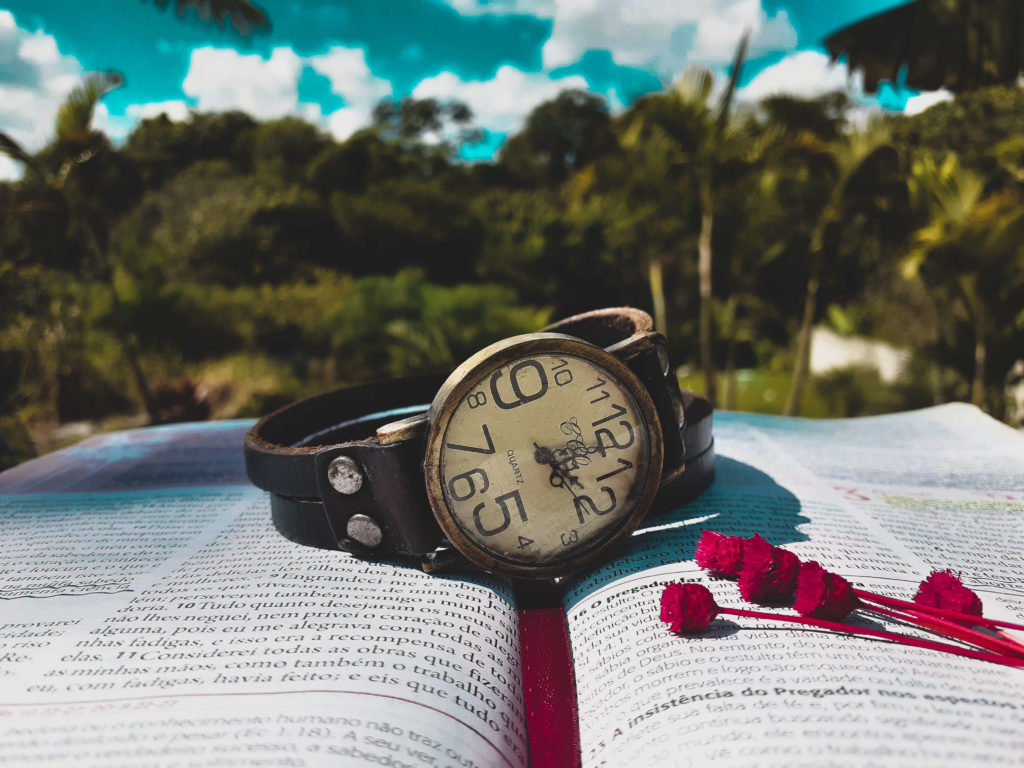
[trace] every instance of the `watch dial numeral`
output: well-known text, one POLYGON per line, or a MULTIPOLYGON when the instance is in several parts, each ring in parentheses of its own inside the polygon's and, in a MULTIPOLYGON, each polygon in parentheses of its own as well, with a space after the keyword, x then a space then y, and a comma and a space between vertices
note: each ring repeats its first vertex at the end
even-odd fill
POLYGON ((554 380, 557 386, 565 386, 569 384, 573 381, 573 372, 568 368, 569 362, 563 358, 559 358, 559 362, 550 369, 554 372, 554 380))
POLYGON ((502 375, 501 371, 495 372, 490 379, 490 390, 494 402, 499 408, 507 410, 519 407, 542 397, 548 390, 549 386, 546 373, 542 365, 536 360, 529 359, 520 362, 513 366, 509 373, 509 383, 514 396, 514 400, 504 400, 499 393, 498 385, 502 375), (524 386, 528 389, 534 391, 524 392, 524 386), (528 371, 533 371, 535 375, 530 375, 528 371))
POLYGON ((600 491, 606 493, 609 497, 607 506, 599 508, 589 496, 581 495, 574 498, 574 505, 580 524, 585 523, 585 513, 595 514, 599 516, 607 514, 615 509, 617 504, 617 499, 612 489, 607 486, 601 486, 600 491))
POLYGON ((617 442, 615 436, 610 429, 602 428, 595 430, 596 448, 603 458, 609 449, 613 449, 623 450, 632 446, 635 440, 635 435, 631 423, 627 421, 623 420, 618 423, 627 429, 628 435, 628 441, 621 444, 617 442))
POLYGON ((626 408, 613 403, 611 407, 615 410, 612 414, 591 423, 591 427, 596 427, 614 419, 626 415, 628 412, 626 408))
POLYGON ((483 436, 486 441, 486 447, 482 448, 472 446, 457 444, 449 442, 445 446, 451 449, 483 454, 495 454, 495 448, 487 424, 483 424, 482 427, 483 436))
POLYGON ((597 482, 601 482, 610 478, 633 467, 632 462, 622 458, 617 458, 617 462, 621 465, 619 468, 599 476, 596 479, 597 482))
POLYGON ((527 522, 527 515, 519 491, 518 490, 495 497, 494 501, 498 504, 502 514, 501 522, 492 528, 484 525, 482 518, 486 504, 482 502, 476 506, 473 512, 474 525, 479 533, 484 536, 492 536, 502 532, 508 528, 511 523, 512 515, 508 505, 510 501, 514 502, 521 522, 527 522))
POLYGON ((479 493, 483 493, 487 491, 489 487, 489 480, 487 474, 483 469, 476 468, 457 475, 451 478, 448 483, 448 489, 451 496, 458 501, 464 501, 479 493), (464 481, 468 490, 464 493, 460 494, 456 487, 458 481, 464 481), (474 475, 481 477, 481 487, 477 489, 474 475))
POLYGON ((571 346, 532 344, 513 357, 506 353, 485 360, 437 407, 428 440, 429 455, 438 459, 429 474, 428 494, 443 530, 474 561, 497 570, 501 562, 509 565, 509 573, 527 573, 527 569, 571 562, 577 553, 592 551, 621 533, 619 529, 636 524, 638 504, 651 496, 645 480, 652 447, 645 420, 651 405, 614 371, 571 346))

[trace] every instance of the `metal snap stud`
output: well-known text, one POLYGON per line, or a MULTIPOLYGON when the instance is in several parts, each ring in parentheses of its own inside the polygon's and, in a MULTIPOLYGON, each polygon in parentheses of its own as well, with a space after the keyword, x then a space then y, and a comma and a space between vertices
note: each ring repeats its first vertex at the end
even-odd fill
POLYGON ((344 456, 338 456, 332 460, 328 468, 327 475, 329 483, 337 492, 347 495, 351 495, 359 491, 364 481, 363 471, 358 462, 350 457, 344 456))
POLYGON ((383 539, 383 533, 379 525, 369 516, 362 514, 357 514, 348 519, 346 526, 346 533, 351 539, 368 548, 373 549, 380 545, 383 539))

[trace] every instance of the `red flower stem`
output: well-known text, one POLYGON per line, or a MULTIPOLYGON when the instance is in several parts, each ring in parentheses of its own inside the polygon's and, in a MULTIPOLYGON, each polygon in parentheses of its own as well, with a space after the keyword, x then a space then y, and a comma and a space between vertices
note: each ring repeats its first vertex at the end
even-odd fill
POLYGON ((878 604, 930 614, 948 620, 995 628, 1000 627, 1024 631, 1024 625, 1006 621, 941 609, 895 598, 884 596, 861 590, 854 590, 855 594, 862 600, 878 604))
POLYGON ((984 651, 977 651, 943 643, 915 638, 882 630, 876 630, 828 620, 793 616, 741 609, 725 608, 718 606, 719 613, 775 621, 780 621, 815 627, 852 634, 856 634, 888 640, 903 644, 962 656, 1018 668, 1024 668, 1024 659, 1013 658, 984 651))
POLYGON ((958 623, 931 616, 913 614, 882 607, 883 606, 865 604, 863 609, 867 610, 902 621, 912 623, 940 634, 998 653, 1006 653, 1016 656, 1024 656, 1024 646, 966 627, 958 623))

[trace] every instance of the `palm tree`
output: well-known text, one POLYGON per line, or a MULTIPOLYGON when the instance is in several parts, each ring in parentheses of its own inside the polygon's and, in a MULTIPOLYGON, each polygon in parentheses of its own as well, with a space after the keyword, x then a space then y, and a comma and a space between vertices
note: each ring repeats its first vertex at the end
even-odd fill
POLYGON ((1008 189, 984 197, 984 180, 977 174, 961 167, 955 155, 949 154, 939 163, 929 154, 914 159, 909 185, 914 203, 929 215, 928 223, 914 233, 912 245, 902 265, 904 277, 911 279, 920 276, 933 295, 971 326, 974 346, 971 400, 977 407, 986 407, 985 387, 988 352, 991 343, 1002 336, 1003 330, 1021 322, 1020 307, 1024 305, 1024 250, 1020 245, 1024 238, 1024 198, 1018 189, 1008 189))
MULTIPOLYGON (((644 143, 645 165, 655 165, 654 178, 665 178, 681 167, 687 170, 697 190, 701 219, 698 241, 698 267, 700 310, 700 362, 705 375, 705 394, 712 402, 716 401, 717 378, 714 354, 713 257, 712 240, 717 197, 715 176, 721 165, 748 152, 745 130, 730 120, 732 102, 745 58, 750 32, 745 32, 740 41, 733 61, 730 79, 715 106, 709 103, 715 79, 709 69, 691 66, 676 79, 667 93, 648 102, 648 108, 635 110, 632 122, 624 133, 623 144, 628 149, 638 150, 644 143)), ((662 261, 656 256, 649 261, 649 274, 656 317, 664 312, 662 261)), ((664 329, 665 318, 661 317, 659 328, 664 329)))
POLYGON ((85 251, 91 258, 97 276, 108 288, 125 356, 150 419, 157 420, 157 408, 141 366, 134 334, 126 327, 112 267, 106 248, 106 238, 99 232, 104 226, 104 213, 96 205, 87 180, 77 185, 69 184, 78 171, 110 151, 110 144, 105 135, 92 129, 92 119, 99 99, 123 83, 122 75, 112 72, 86 74, 81 84, 73 89, 56 114, 55 141, 37 156, 31 155, 7 134, 0 133, 0 152, 25 166, 27 184, 45 187, 60 196, 81 234, 85 251))
POLYGON ((788 151, 806 157, 823 169, 829 180, 826 196, 810 232, 808 250, 808 277, 798 336, 795 365, 790 392, 784 410, 784 415, 796 415, 799 411, 803 394, 809 374, 813 324, 817 311, 818 297, 823 275, 838 241, 838 233, 844 218, 858 194, 854 182, 861 178, 863 170, 882 153, 895 151, 890 143, 889 130, 881 123, 873 123, 863 130, 855 131, 834 141, 826 142, 809 133, 802 133, 792 138, 788 151))

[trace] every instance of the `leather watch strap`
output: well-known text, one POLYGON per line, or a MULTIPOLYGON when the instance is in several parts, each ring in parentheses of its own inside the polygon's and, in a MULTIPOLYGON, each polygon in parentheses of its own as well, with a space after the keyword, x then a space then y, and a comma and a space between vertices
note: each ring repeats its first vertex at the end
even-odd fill
MULTIPOLYGON (((245 436, 246 472, 255 485, 272 493, 272 516, 276 527, 286 537, 301 544, 378 555, 394 554, 422 555, 435 550, 444 540, 427 501, 422 472, 425 430, 415 428, 448 375, 429 375, 384 381, 336 390, 298 401, 264 417, 245 436), (401 432, 402 439, 380 439, 377 428, 408 418, 412 428, 401 432), (374 525, 379 529, 379 546, 367 546, 376 543, 374 525)), ((613 308, 570 317, 542 330, 575 337, 602 347, 619 357, 636 373, 651 394, 663 426, 665 444, 663 478, 655 509, 670 508, 703 491, 713 478, 712 408, 706 399, 679 390, 673 371, 668 370, 663 338, 655 334, 648 314, 632 308, 613 308)))

